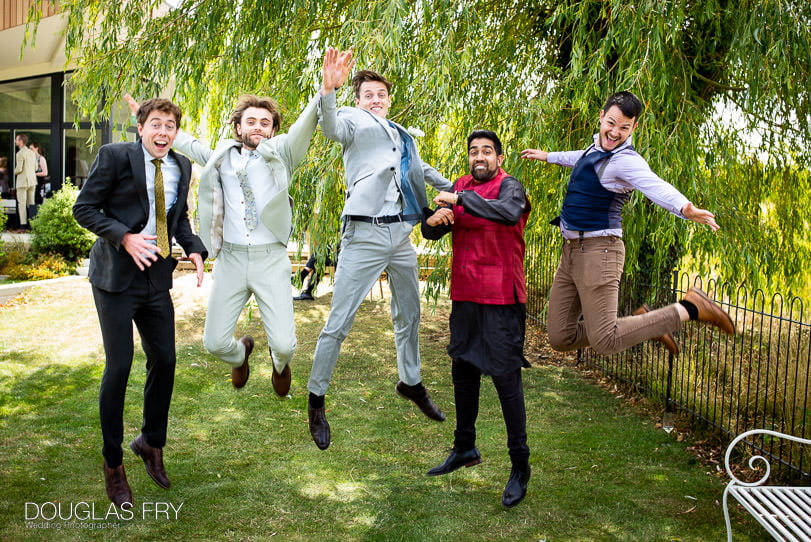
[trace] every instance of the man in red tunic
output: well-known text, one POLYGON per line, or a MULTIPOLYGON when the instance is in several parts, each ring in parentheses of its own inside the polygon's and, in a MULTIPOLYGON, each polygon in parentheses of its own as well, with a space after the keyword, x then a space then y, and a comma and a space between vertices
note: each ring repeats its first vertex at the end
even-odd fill
POLYGON ((457 418, 453 450, 444 463, 428 471, 428 475, 440 475, 481 463, 481 456, 475 445, 475 423, 478 412, 481 374, 490 375, 498 393, 507 430, 507 444, 512 465, 510 477, 502 496, 502 504, 508 508, 516 505, 524 498, 530 476, 529 451, 526 440, 526 418, 521 369, 530 366, 523 354, 526 308, 526 283, 524 271, 525 244, 523 234, 531 207, 521 183, 500 168, 504 159, 500 139, 490 130, 477 130, 470 134, 467 142, 470 174, 459 178, 453 185, 454 192, 442 192, 433 200, 442 207, 433 212, 427 209, 421 232, 428 239, 438 239, 447 232, 452 232, 453 259, 451 277, 452 312, 450 318, 451 337, 448 352, 452 359, 452 374, 457 418))

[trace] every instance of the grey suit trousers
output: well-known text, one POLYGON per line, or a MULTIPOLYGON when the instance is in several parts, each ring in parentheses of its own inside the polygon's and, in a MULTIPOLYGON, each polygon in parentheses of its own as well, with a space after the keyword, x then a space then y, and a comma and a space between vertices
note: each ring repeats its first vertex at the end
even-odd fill
POLYGON ((358 308, 382 272, 386 271, 391 292, 391 314, 394 330, 399 378, 409 386, 421 382, 418 334, 420 318, 419 284, 416 252, 409 238, 412 228, 411 224, 400 222, 378 225, 357 221, 348 221, 341 242, 341 249, 337 267, 330 314, 316 344, 312 369, 307 389, 315 395, 325 395, 343 342, 350 330, 358 308))

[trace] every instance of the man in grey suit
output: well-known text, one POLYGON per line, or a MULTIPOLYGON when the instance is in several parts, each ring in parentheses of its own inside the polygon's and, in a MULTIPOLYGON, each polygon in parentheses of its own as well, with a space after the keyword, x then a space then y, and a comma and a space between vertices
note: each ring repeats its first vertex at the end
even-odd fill
MULTIPOLYGON (((292 200, 288 192, 293 172, 306 153, 317 124, 318 96, 312 99, 286 134, 277 134, 281 121, 278 104, 269 98, 246 95, 240 98, 230 120, 234 137, 221 141, 213 151, 208 145, 181 131, 173 147, 203 166, 198 193, 198 213, 201 237, 211 256, 216 258, 203 338, 206 348, 215 356, 231 365, 232 386, 239 389, 246 385, 250 373, 248 360, 254 346, 254 338, 247 336, 235 340, 234 333, 241 311, 252 294, 256 299, 267 339, 273 366, 271 381, 276 394, 283 397, 288 394, 291 383, 290 364, 297 344, 290 286, 291 263, 287 254, 287 247, 292 225, 292 200)), ((333 86, 337 79, 345 80, 352 53, 329 49, 325 54, 323 65, 324 84, 333 86)))
POLYGON ((134 351, 132 324, 136 325, 146 357, 147 374, 144 389, 143 423, 141 433, 129 446, 143 459, 147 472, 160 487, 167 489, 170 484, 163 465, 162 450, 165 444, 176 362, 174 310, 169 290, 172 286, 172 273, 177 264, 170 251, 173 236, 196 266, 198 287, 203 280, 203 261, 207 254, 203 242, 192 232, 187 213, 187 200, 191 170, 190 161, 170 150, 181 118, 181 110, 166 99, 152 99, 143 103, 136 114, 140 142, 111 144, 101 147, 72 211, 77 222, 99 236, 91 250, 89 276, 100 323, 106 359, 99 400, 103 447, 105 483, 108 496, 117 507, 131 507, 134 499, 125 474, 122 449, 124 400, 134 351))
POLYGON ((431 419, 443 421, 446 417, 431 401, 421 381, 418 336, 420 309, 417 256, 409 237, 414 225, 422 219, 422 209, 428 206, 425 186, 426 182, 440 190, 449 190, 452 184, 431 167, 421 161, 414 140, 402 126, 386 119, 391 103, 391 84, 377 72, 362 69, 352 80, 356 107, 336 108, 335 88, 325 86, 321 91, 320 122, 325 136, 342 144, 346 184, 346 199, 342 214, 343 231, 330 314, 317 342, 309 383, 308 419, 312 439, 321 450, 330 445, 330 427, 325 416, 324 399, 342 344, 352 325, 356 312, 365 296, 382 272, 386 271, 392 294, 391 307, 400 380, 395 389, 398 394, 412 401, 431 419))

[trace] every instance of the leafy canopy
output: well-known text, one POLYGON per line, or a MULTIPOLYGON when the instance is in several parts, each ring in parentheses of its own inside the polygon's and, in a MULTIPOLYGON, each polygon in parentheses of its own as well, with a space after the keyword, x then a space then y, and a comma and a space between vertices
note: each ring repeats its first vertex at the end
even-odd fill
MULTIPOLYGON (((802 0, 586 0, 562 2, 547 0, 391 0, 369 1, 266 0, 260 1, 182 0, 171 10, 162 1, 63 0, 68 19, 66 38, 67 52, 77 63, 74 98, 83 116, 109 115, 109 105, 97 113, 97 104, 129 92, 141 100, 167 90, 188 115, 218 136, 236 96, 247 91, 269 95, 281 101, 289 124, 318 88, 321 54, 327 46, 355 49, 358 67, 378 70, 394 83, 393 119, 426 132, 419 142, 423 158, 452 179, 466 172, 464 137, 476 126, 496 130, 505 144, 505 168, 524 182, 535 209, 529 233, 550 227, 545 222, 558 213, 568 171, 542 163, 521 163, 517 153, 527 147, 555 150, 584 149, 596 127, 598 112, 607 94, 628 88, 647 104, 633 143, 654 169, 700 207, 714 211, 722 230, 716 234, 657 209, 637 194, 625 214, 628 272, 653 277, 664 275, 688 253, 694 270, 756 285, 802 287, 810 249, 804 235, 809 217, 809 88, 811 3, 802 0)), ((317 135, 294 184, 296 236, 308 231, 317 240, 337 239, 344 192, 339 148, 317 135)), ((350 104, 348 89, 340 90, 340 98, 350 104)), ((445 241, 430 247, 436 252, 446 248, 445 241)))

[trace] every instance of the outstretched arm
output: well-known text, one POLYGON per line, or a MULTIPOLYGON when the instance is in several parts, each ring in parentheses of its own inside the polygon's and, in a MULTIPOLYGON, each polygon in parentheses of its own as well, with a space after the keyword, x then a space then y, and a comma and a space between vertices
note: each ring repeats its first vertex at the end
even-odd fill
POLYGON ((325 53, 322 68, 322 88, 319 95, 311 100, 288 131, 287 136, 281 135, 271 139, 264 140, 257 150, 264 156, 269 156, 272 152, 270 147, 276 146, 280 154, 286 162, 291 171, 299 164, 305 155, 318 123, 318 106, 326 88, 338 87, 344 83, 353 64, 351 50, 342 52, 330 47, 325 53))
POLYGON ((683 216, 699 224, 705 224, 710 227, 713 232, 718 231, 720 227, 715 220, 714 214, 709 211, 695 207, 692 203, 687 203, 681 210, 683 216))

